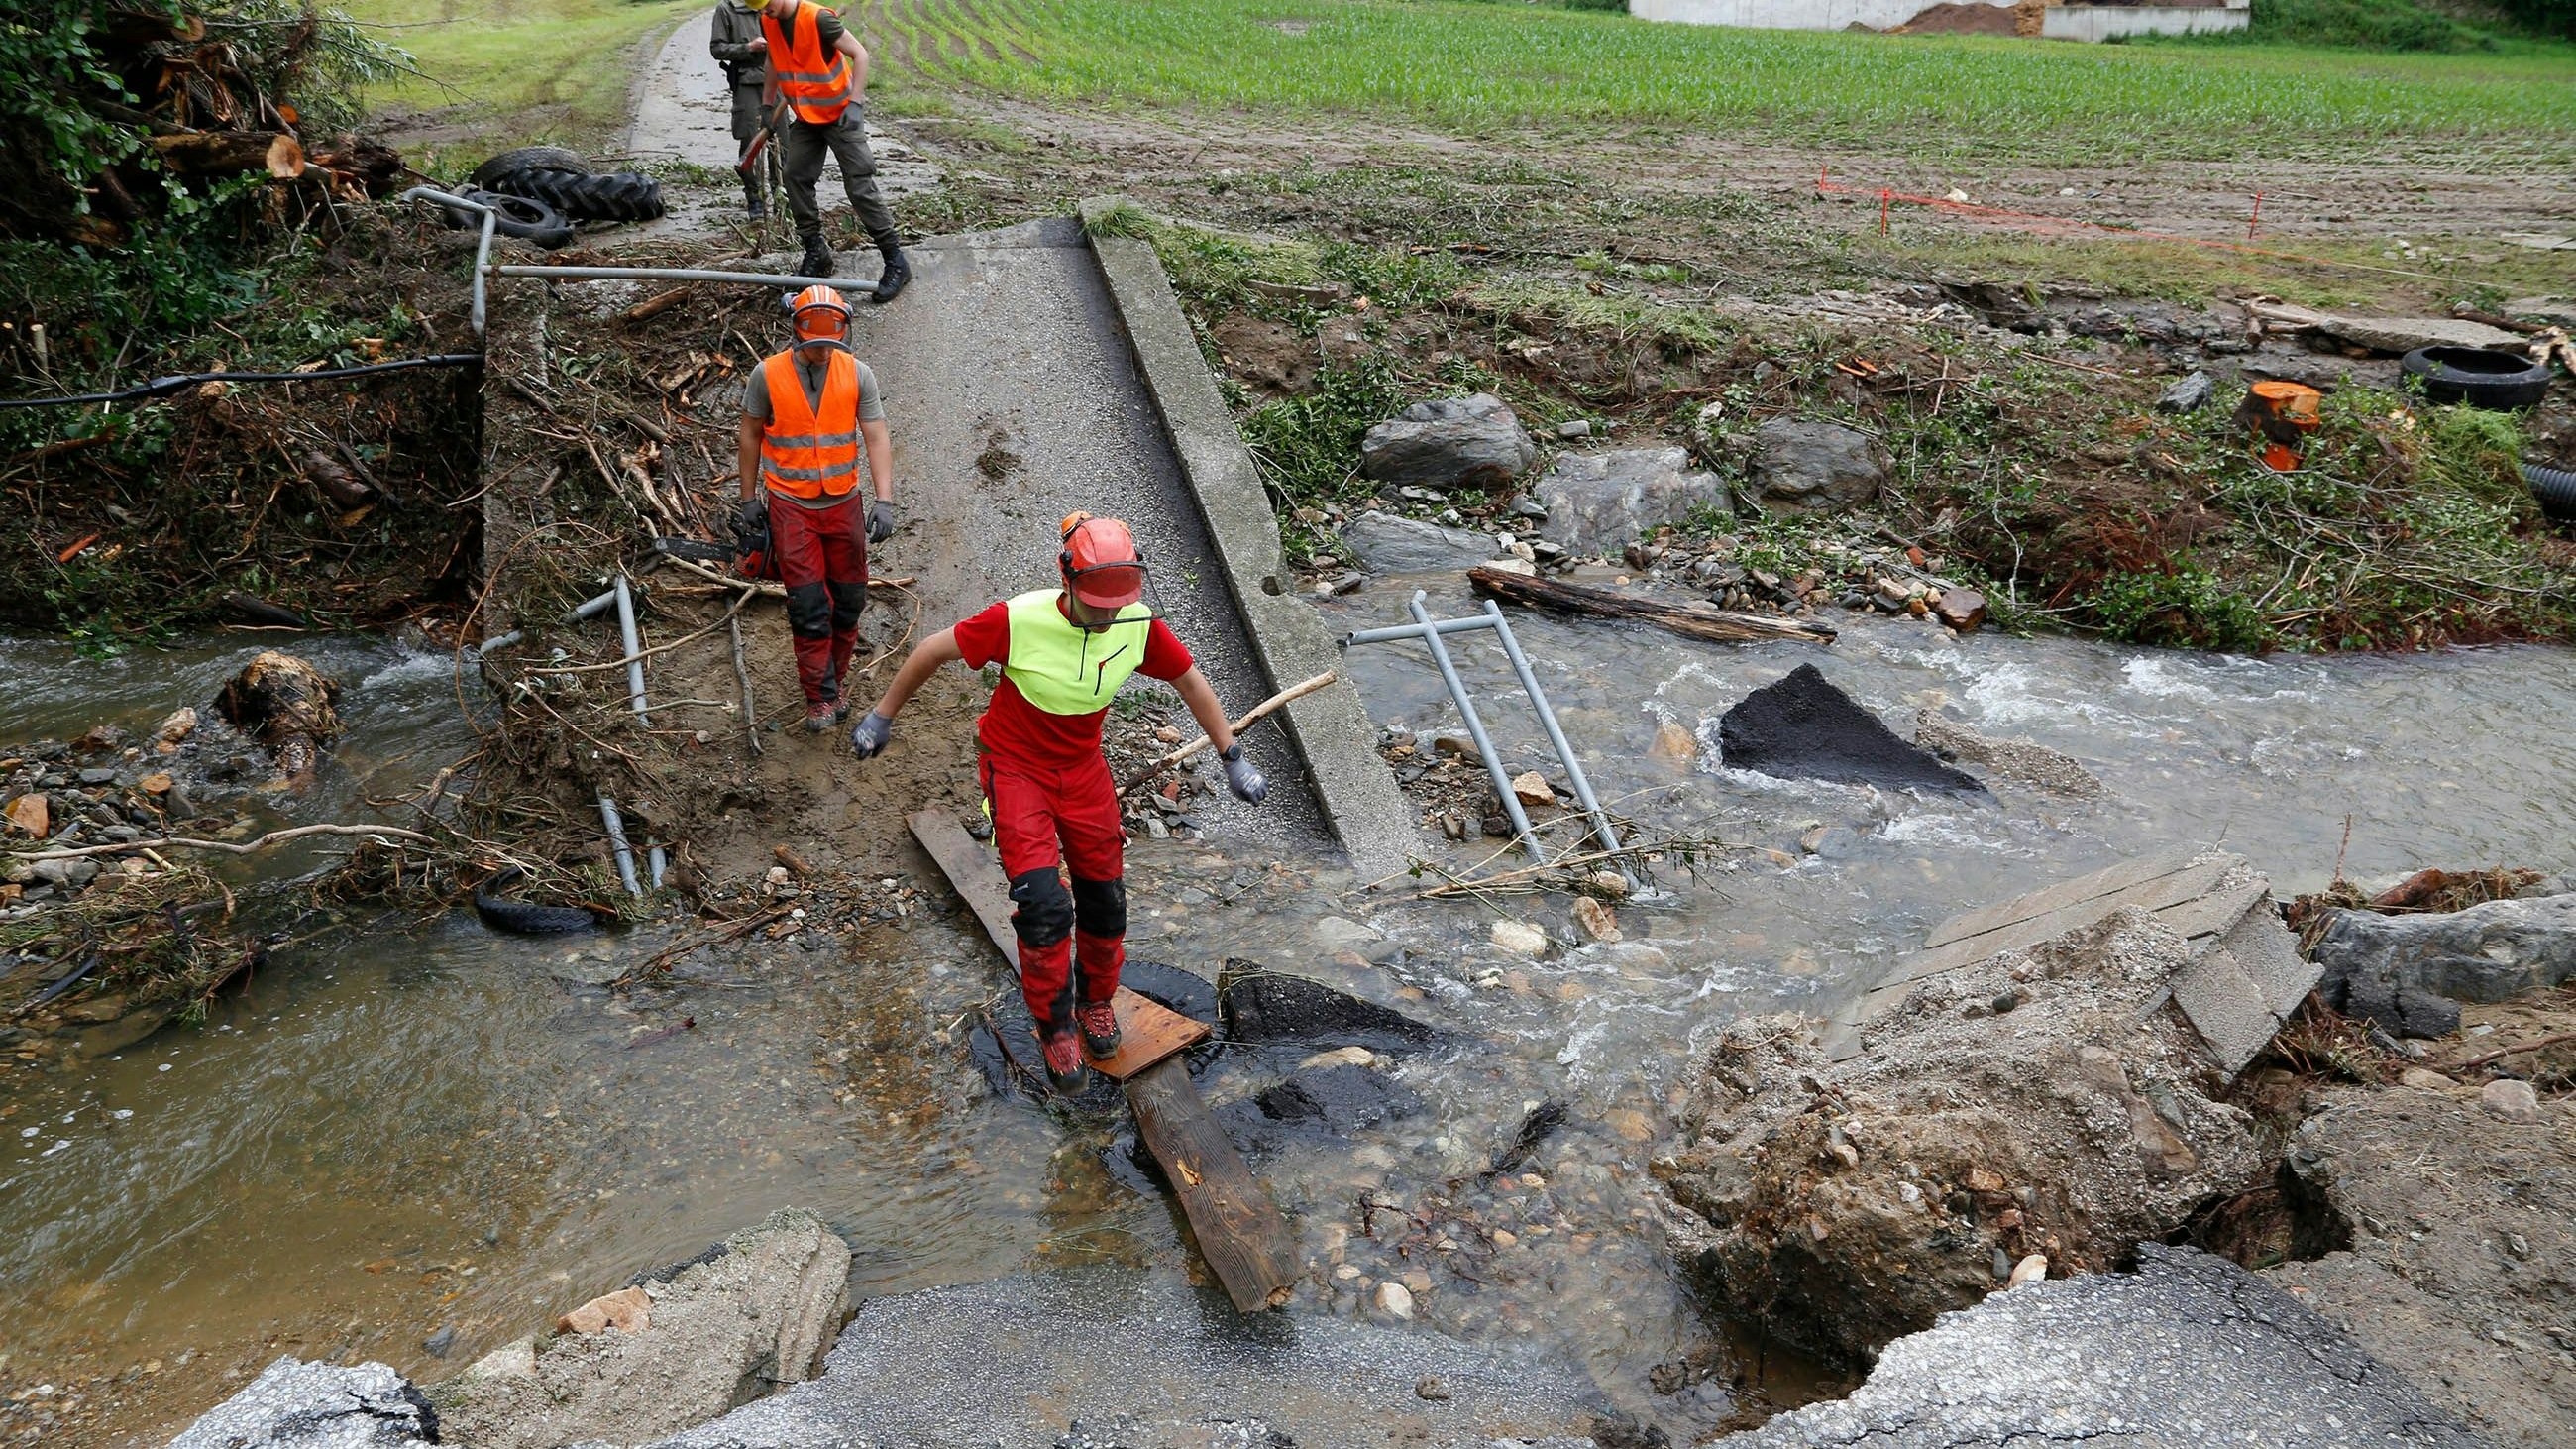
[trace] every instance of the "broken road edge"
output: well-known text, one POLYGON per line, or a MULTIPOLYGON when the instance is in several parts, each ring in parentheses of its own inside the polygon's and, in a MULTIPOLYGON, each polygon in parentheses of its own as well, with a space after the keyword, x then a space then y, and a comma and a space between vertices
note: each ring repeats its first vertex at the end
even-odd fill
MULTIPOLYGON (((1334 638, 1311 603, 1291 592, 1280 532, 1258 473, 1155 250, 1140 239, 1093 234, 1096 220, 1126 204, 1121 196, 1085 198, 1078 208, 1118 322, 1212 543, 1229 590, 1273 690, 1340 666, 1334 638)), ((1290 703, 1280 713, 1292 746, 1304 765, 1325 819, 1363 879, 1404 871, 1418 854, 1412 808, 1374 747, 1377 729, 1354 687, 1345 679, 1290 703)))

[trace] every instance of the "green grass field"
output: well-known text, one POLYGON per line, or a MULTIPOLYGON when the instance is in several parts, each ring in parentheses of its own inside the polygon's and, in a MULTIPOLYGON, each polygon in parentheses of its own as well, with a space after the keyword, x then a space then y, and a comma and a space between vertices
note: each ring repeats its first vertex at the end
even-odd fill
POLYGON ((866 24, 870 39, 928 84, 984 88, 1046 102, 1350 114, 1488 135, 1535 127, 1554 134, 1577 127, 1731 129, 1772 142, 1808 140, 1846 147, 1901 145, 1916 155, 2001 156, 2036 162, 2320 153, 2336 145, 2423 142, 2576 155, 2576 46, 2529 43, 2477 55, 2391 53, 2246 45, 2083 45, 1995 39, 1736 30, 1640 22, 1620 14, 1426 0, 873 0, 866 24))
POLYGON ((342 0, 348 15, 373 27, 372 34, 413 54, 421 74, 376 86, 366 97, 369 109, 465 107, 465 119, 491 121, 514 144, 543 141, 590 144, 618 129, 625 119, 634 48, 644 37, 705 5, 699 0, 342 0))

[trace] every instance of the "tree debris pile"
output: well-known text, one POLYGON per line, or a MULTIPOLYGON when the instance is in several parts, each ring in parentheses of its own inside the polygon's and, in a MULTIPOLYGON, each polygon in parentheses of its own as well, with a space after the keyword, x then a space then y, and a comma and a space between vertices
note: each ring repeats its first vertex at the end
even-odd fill
POLYGON ((0 145, 25 162, 20 184, 0 193, 0 235, 112 247, 173 213, 251 185, 268 220, 298 222, 343 202, 380 197, 410 177, 397 153, 332 127, 352 121, 355 84, 391 72, 406 60, 334 13, 296 0, 235 0, 214 5, 115 0, 100 8, 72 7, 0 33, 0 55, 22 79, 0 108, 0 145))
POLYGON ((1844 1361, 1857 1360, 2010 1282, 2113 1268, 2182 1225, 2202 1202, 2241 1191, 2264 1170, 2248 1114, 2220 1100, 2226 1085, 2191 1028, 2157 1001, 2191 959, 2185 940, 2147 913, 2129 909, 2039 947, 1936 976, 1863 1030, 1863 1054, 1831 1064, 1796 1018, 1756 1018, 1734 1024, 1695 1070, 1682 1150, 1654 1164, 1669 1197, 1667 1224, 1686 1270, 1729 1312, 1758 1320, 1791 1344, 1844 1361))

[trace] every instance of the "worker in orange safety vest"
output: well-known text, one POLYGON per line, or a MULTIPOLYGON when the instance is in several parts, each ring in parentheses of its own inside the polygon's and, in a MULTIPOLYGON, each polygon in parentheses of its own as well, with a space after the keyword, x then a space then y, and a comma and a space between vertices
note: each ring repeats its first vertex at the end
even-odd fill
POLYGON ((841 692, 867 596, 868 545, 885 541, 895 527, 892 454, 877 378, 847 347, 852 308, 837 290, 816 284, 791 299, 792 347, 766 359, 746 382, 737 450, 742 503, 737 535, 746 556, 767 552, 786 591, 787 611, 810 732, 827 732, 849 712, 841 692), (863 509, 856 491, 862 443, 875 498, 863 509))

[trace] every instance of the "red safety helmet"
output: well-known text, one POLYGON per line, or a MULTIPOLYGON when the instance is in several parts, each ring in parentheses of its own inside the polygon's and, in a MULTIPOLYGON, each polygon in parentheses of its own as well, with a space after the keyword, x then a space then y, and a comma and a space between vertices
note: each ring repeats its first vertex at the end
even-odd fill
POLYGON ((845 343, 853 313, 849 304, 838 290, 828 285, 816 284, 803 289, 789 303, 790 319, 797 347, 818 343, 845 343))
POLYGON ((1145 565, 1128 526, 1121 521, 1077 512, 1067 517, 1061 525, 1060 569, 1065 586, 1086 605, 1103 610, 1116 610, 1137 602, 1143 596, 1145 565))

